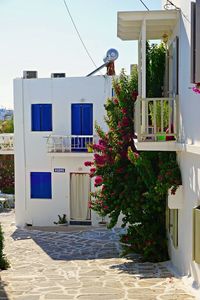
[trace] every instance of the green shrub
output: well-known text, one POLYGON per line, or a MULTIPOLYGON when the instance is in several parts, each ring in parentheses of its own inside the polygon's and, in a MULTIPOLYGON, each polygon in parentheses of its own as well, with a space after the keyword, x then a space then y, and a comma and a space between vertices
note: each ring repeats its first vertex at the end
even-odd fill
POLYGON ((9 266, 9 264, 3 252, 4 242, 4 240, 2 228, 0 223, 0 269, 3 270, 7 269, 9 266))
POLYGON ((116 96, 107 100, 105 107, 106 111, 106 122, 108 126, 108 131, 104 132, 98 125, 96 129, 99 139, 98 144, 91 145, 94 151, 94 160, 85 162, 85 166, 90 166, 90 176, 94 178, 94 186, 98 188, 91 195, 91 199, 88 206, 95 211, 101 216, 109 216, 110 220, 108 227, 111 228, 116 225, 120 212, 124 216, 122 220, 122 226, 127 228, 127 232, 120 237, 123 244, 123 255, 134 252, 142 255, 143 260, 156 262, 168 259, 167 239, 166 230, 166 201, 169 188, 172 188, 172 193, 175 194, 176 190, 181 183, 181 176, 175 152, 142 151, 140 152, 136 149, 133 138, 135 138, 133 113, 137 92, 133 83, 135 79, 127 77, 123 71, 118 78, 113 83, 116 96))

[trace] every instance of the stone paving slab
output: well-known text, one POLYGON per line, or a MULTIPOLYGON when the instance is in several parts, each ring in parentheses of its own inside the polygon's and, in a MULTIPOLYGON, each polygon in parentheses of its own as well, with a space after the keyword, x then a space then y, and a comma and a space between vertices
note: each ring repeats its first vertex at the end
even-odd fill
POLYGON ((119 242, 119 230, 93 229, 85 229, 77 228, 78 232, 71 230, 63 232, 55 232, 35 230, 27 228, 23 230, 17 228, 13 225, 14 219, 14 213, 0 213, 0 222, 2 223, 5 234, 5 251, 12 267, 7 270, 0 272, 0 300, 57 300, 61 299, 98 300, 127 300, 132 299, 137 300, 188 300, 197 299, 186 288, 180 278, 176 278, 167 268, 166 263, 141 263, 135 255, 131 258, 119 258, 120 249, 119 242))

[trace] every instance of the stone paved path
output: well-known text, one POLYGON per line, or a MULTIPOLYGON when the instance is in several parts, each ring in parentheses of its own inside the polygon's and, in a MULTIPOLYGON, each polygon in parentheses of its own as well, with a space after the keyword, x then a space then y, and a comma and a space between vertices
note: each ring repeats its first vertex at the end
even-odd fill
POLYGON ((138 300, 191 300, 196 298, 189 293, 184 286, 181 279, 175 278, 169 271, 164 263, 155 264, 151 263, 141 263, 136 259, 132 259, 119 258, 119 252, 118 237, 114 232, 103 229, 97 229, 88 231, 70 232, 47 232, 35 230, 22 230, 16 229, 12 223, 14 219, 13 213, 0 214, 0 221, 3 225, 6 239, 6 244, 5 251, 12 267, 5 271, 0 272, 0 299, 19 300, 45 300, 49 299, 54 300, 64 299, 95 300, 127 300, 131 299, 138 300))

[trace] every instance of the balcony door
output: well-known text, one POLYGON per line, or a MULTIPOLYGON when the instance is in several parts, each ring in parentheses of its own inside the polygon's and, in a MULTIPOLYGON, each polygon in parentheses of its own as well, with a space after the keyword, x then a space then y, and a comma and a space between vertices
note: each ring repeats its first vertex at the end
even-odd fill
POLYGON ((90 210, 88 206, 88 201, 90 200, 90 196, 91 186, 89 174, 72 173, 70 179, 70 217, 71 221, 86 221, 91 219, 90 216, 90 210))
POLYGON ((83 103, 85 104, 72 104, 71 107, 71 134, 78 137, 73 137, 71 142, 72 146, 72 151, 87 151, 87 143, 88 145, 90 139, 83 136, 92 136, 93 134, 93 104, 87 104, 83 103))

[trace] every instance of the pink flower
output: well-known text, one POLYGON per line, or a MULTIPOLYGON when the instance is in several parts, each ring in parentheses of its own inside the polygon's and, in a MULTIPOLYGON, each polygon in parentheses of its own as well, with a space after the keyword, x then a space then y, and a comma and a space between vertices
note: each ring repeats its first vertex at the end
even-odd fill
POLYGON ((127 114, 127 109, 126 108, 122 108, 121 110, 123 114, 127 114))
POLYGON ((195 93, 200 94, 200 83, 198 82, 199 83, 195 83, 195 87, 192 88, 192 89, 195 93))
POLYGON ((176 188, 174 186, 171 190, 171 195, 175 195, 176 191, 176 188))
POLYGON ((87 161, 83 163, 85 164, 83 165, 88 166, 92 166, 94 163, 90 161, 87 161))
POLYGON ((117 170, 116 168, 116 173, 123 173, 124 169, 122 168, 118 168, 117 170))
POLYGON ((97 168, 91 168, 90 171, 91 173, 95 173, 96 169, 97 168))
POLYGON ((129 121, 128 117, 124 116, 122 119, 122 126, 125 127, 129 125, 129 121))
POLYGON ((103 151, 105 151, 106 147, 103 145, 98 144, 100 145, 96 144, 94 144, 93 147, 94 150, 103 151))
POLYGON ((106 186, 104 184, 102 187, 102 191, 105 191, 106 190, 106 186))
POLYGON ((104 166, 104 165, 106 161, 106 156, 100 155, 96 153, 94 155, 94 159, 97 166, 104 166))
POLYGON ((137 159, 139 158, 139 154, 136 152, 134 152, 134 158, 137 159))
POLYGON ((106 210, 108 210, 109 207, 107 206, 102 207, 106 210))
POLYGON ((107 142, 105 140, 101 139, 99 139, 99 145, 105 146, 106 148, 107 142))
POLYGON ((137 91, 133 91, 132 94, 133 99, 136 100, 137 96, 138 96, 138 92, 137 91))
POLYGON ((101 176, 97 176, 95 179, 95 186, 98 186, 102 184, 103 182, 103 178, 101 176))
POLYGON ((119 102, 117 98, 114 98, 113 102, 115 102, 113 103, 117 105, 119 102))

